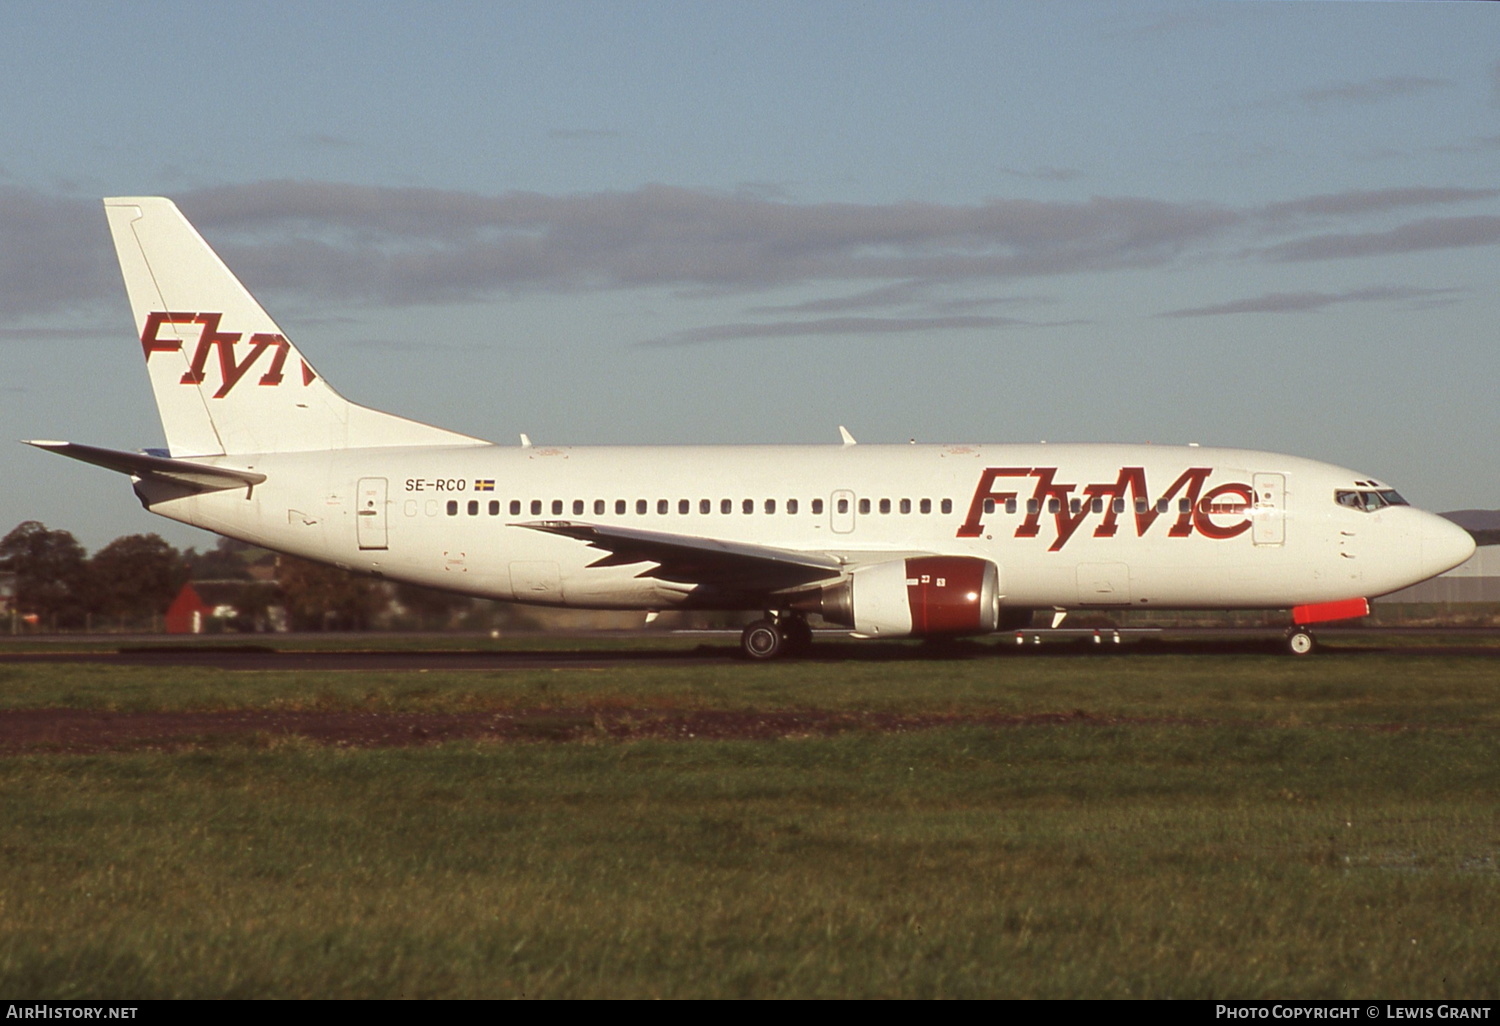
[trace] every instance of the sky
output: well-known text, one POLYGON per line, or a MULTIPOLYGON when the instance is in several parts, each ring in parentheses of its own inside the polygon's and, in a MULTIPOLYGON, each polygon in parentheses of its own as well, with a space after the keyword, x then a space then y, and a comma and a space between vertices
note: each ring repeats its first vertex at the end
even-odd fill
POLYGON ((214 537, 141 511, 124 478, 8 441, 47 437, 131 450, 164 444, 99 200, 102 196, 171 196, 332 385, 352 400, 510 445, 523 431, 539 444, 838 443, 841 423, 862 442, 1193 442, 1286 452, 1356 468, 1433 510, 1500 508, 1500 4, 1315 2, 1124 3, 888 2, 77 3, 13 4, 0 50, 0 533, 27 519, 72 532, 92 551, 119 535, 156 531, 178 546, 211 547, 214 537))

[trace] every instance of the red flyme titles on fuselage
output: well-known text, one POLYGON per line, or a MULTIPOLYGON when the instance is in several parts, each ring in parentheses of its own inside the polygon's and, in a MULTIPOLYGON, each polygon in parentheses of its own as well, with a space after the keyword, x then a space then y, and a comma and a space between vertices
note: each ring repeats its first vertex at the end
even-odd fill
MULTIPOLYGON (((182 338, 158 338, 162 325, 199 325, 200 331, 189 369, 179 381, 184 385, 201 385, 204 380, 210 351, 217 347, 222 382, 211 398, 225 398, 267 350, 274 350, 269 366, 257 382, 262 386, 281 385, 283 367, 291 346, 283 335, 272 333, 254 333, 248 341, 249 351, 243 360, 236 361, 233 346, 243 338, 243 333, 218 331, 222 314, 211 312, 157 312, 148 313, 141 337, 144 354, 148 364, 153 353, 182 351, 182 338)), ((301 367, 303 384, 310 384, 316 376, 304 360, 301 367)))
POLYGON ((1144 467, 1122 467, 1114 481, 1080 485, 1057 482, 1058 467, 991 467, 982 472, 965 520, 955 536, 966 539, 984 535, 987 499, 997 507, 1025 501, 1026 515, 1013 534, 1017 538, 1035 538, 1040 534, 1043 515, 1053 518, 1057 534, 1048 551, 1060 551, 1091 516, 1098 519, 1092 537, 1108 539, 1117 535, 1122 517, 1132 518, 1137 538, 1145 535, 1157 520, 1165 516, 1173 520, 1165 536, 1182 539, 1196 534, 1218 540, 1233 538, 1252 526, 1247 513, 1255 499, 1251 485, 1232 481, 1204 490, 1213 468, 1193 466, 1184 470, 1164 493, 1153 500, 1148 490, 1144 467), (1004 487, 1010 481, 1017 482, 1013 488, 1004 487))

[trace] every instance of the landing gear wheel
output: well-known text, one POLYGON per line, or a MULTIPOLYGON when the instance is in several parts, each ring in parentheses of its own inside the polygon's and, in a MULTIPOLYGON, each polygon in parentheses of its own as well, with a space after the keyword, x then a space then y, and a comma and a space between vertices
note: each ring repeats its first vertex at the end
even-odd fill
POLYGON ((1305 656, 1311 654, 1316 648, 1316 641, 1310 632, 1301 628, 1295 628, 1287 632, 1285 643, 1286 651, 1290 654, 1296 656, 1305 656))
POLYGON ((787 651, 796 654, 806 653, 811 647, 813 638, 811 627, 804 618, 794 616, 778 624, 784 637, 787 651))
POLYGON ((787 639, 775 623, 769 620, 758 620, 747 626, 742 633, 741 642, 742 651, 748 658, 758 661, 771 660, 780 655, 786 646, 787 639))

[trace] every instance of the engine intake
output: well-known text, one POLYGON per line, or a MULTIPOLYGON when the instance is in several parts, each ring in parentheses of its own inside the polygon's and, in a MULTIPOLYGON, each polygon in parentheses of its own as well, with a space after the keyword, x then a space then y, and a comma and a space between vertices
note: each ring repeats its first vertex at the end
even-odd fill
POLYGON ((825 620, 851 628, 859 634, 882 637, 959 635, 989 633, 999 629, 1001 614, 998 566, 985 558, 959 556, 930 556, 897 560, 860 568, 838 583, 798 597, 790 603, 793 610, 821 615, 825 620))

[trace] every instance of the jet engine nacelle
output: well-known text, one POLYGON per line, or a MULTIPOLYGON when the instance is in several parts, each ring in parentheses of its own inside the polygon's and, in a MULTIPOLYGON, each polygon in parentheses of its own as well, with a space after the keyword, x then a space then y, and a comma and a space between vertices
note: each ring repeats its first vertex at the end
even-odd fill
POLYGON ((997 631, 1001 615, 998 567, 993 562, 972 556, 929 556, 897 560, 857 569, 847 579, 792 601, 793 610, 819 613, 825 620, 852 628, 857 634, 879 637, 962 635, 997 631))

